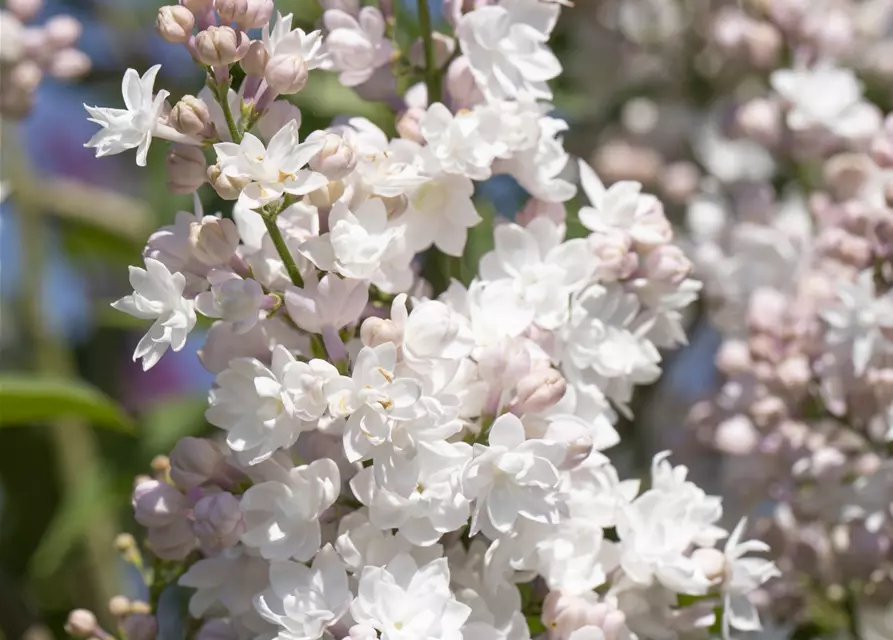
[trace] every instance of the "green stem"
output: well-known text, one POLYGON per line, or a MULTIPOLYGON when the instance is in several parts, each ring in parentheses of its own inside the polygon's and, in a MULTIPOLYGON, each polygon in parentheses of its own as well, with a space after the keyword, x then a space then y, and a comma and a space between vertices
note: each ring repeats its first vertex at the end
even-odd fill
POLYGON ((847 620, 848 628, 851 640, 861 640, 859 621, 858 616, 856 598, 856 593, 854 588, 851 586, 847 588, 844 600, 843 605, 847 620))
POLYGON ((222 110, 232 139, 237 144, 241 142, 243 136, 236 123, 228 100, 229 82, 218 84, 214 83, 214 95, 222 110))
POLYGON ((424 47, 425 69, 426 84, 429 104, 442 101, 440 70, 436 67, 435 48, 433 36, 433 30, 428 0, 418 0, 418 12, 424 47))
POLYGON ((303 287, 303 280, 299 269, 293 257, 277 224, 276 220, 278 212, 261 211, 260 214, 277 251, 285 266, 291 280, 296 287, 303 287))

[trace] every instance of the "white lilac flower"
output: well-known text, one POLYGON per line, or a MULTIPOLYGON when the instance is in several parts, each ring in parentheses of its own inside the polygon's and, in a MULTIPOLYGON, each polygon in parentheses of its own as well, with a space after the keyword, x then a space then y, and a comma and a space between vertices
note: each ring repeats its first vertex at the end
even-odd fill
POLYGON ((462 476, 462 492, 475 501, 470 531, 472 535, 482 530, 489 537, 494 538, 509 531, 519 517, 545 523, 557 523, 559 516, 559 501, 556 491, 560 479, 556 466, 564 460, 565 450, 559 445, 536 439, 527 440, 520 420, 512 414, 505 414, 496 419, 489 433, 489 446, 478 444, 474 445, 474 457, 469 463, 462 476))
POLYGON ((535 309, 534 321, 541 327, 551 330, 559 328, 567 321, 569 314, 569 296, 583 287, 591 275, 594 265, 590 258, 587 242, 581 238, 564 241, 564 228, 545 217, 539 217, 530 222, 527 227, 511 224, 500 225, 494 229, 495 250, 482 256, 480 267, 480 276, 487 280, 511 279, 518 296, 535 309))
POLYGON ((558 18, 560 7, 532 0, 503 0, 500 4, 480 7, 464 15, 457 25, 456 32, 462 52, 466 56, 475 79, 483 92, 490 98, 504 99, 525 96, 537 99, 551 99, 552 95, 547 83, 561 73, 561 64, 545 43, 558 18))
POLYGON ((185 345, 187 337, 196 324, 196 316, 193 301, 183 298, 183 292, 187 282, 185 276, 179 272, 171 273, 165 265, 152 258, 145 258, 146 269, 130 266, 130 282, 134 289, 133 294, 120 299, 112 304, 114 308, 140 319, 151 319, 155 321, 149 331, 139 342, 134 353, 134 360, 141 358, 144 371, 152 368, 169 348, 179 352, 185 345))
POLYGON ((496 111, 488 109, 478 109, 463 112, 453 115, 442 103, 434 103, 428 109, 420 125, 421 132, 428 144, 427 148, 436 160, 441 170, 446 173, 462 175, 475 180, 485 180, 491 176, 491 166, 495 158, 505 153, 506 148, 499 139, 502 124, 496 111))
POLYGON ((303 196, 326 185, 329 180, 322 175, 302 168, 320 151, 323 141, 322 135, 299 143, 298 124, 293 119, 274 135, 267 146, 251 133, 245 133, 241 143, 223 142, 214 145, 221 171, 229 178, 245 185, 239 196, 239 203, 250 209, 256 209, 279 199, 285 194, 303 196))
POLYGON ((219 374, 209 395, 209 407, 205 415, 210 423, 227 431, 227 443, 243 462, 253 465, 268 458, 277 450, 293 445, 299 434, 316 426, 303 420, 297 404, 300 400, 294 391, 301 389, 300 381, 307 365, 298 362, 284 346, 279 345, 273 350, 272 363, 268 366, 254 358, 238 358, 231 361, 228 368, 219 374))
POLYGON ((449 567, 444 557, 419 568, 410 555, 400 554, 385 567, 365 567, 360 577, 358 595, 349 609, 356 623, 367 625, 379 631, 381 640, 461 640, 463 636, 461 629, 471 612, 470 608, 456 600, 449 588, 449 567))
POLYGON ((820 313, 829 326, 826 338, 830 345, 850 345, 854 371, 857 376, 863 375, 873 358, 885 353, 893 353, 893 290, 880 294, 876 289, 873 270, 862 271, 854 283, 841 281, 837 285, 838 303, 820 313))
POLYGON ((378 68, 391 62, 395 50, 391 40, 385 35, 386 25, 385 20, 379 8, 366 6, 361 9, 357 17, 339 9, 329 9, 322 16, 328 33, 326 37, 326 48, 331 57, 331 68, 340 73, 339 79, 342 84, 350 87, 359 85, 367 81, 378 68))
POLYGON ((415 546, 400 532, 393 532, 389 529, 382 530, 370 521, 368 510, 363 508, 346 515, 339 522, 338 536, 335 542, 335 547, 351 573, 359 573, 365 566, 374 566, 383 567, 397 556, 403 553, 410 554, 419 565, 423 565, 442 556, 444 551, 441 545, 435 544, 425 547, 415 546))
POLYGON ((129 68, 125 73, 122 85, 122 93, 126 109, 105 108, 84 106, 90 116, 90 121, 100 125, 102 129, 93 136, 84 146, 96 149, 96 156, 100 157, 117 154, 132 148, 137 148, 137 166, 145 166, 153 135, 173 141, 190 144, 200 144, 200 142, 178 132, 159 121, 169 92, 163 90, 154 95, 153 90, 156 76, 161 65, 154 65, 141 78, 135 70, 129 68))
POLYGON ((326 629, 339 621, 347 612, 353 599, 344 565, 331 545, 326 545, 315 557, 311 567, 295 562, 275 562, 270 565, 269 578, 270 587, 255 598, 255 606, 260 615, 281 628, 278 637, 282 640, 317 640, 323 637, 326 629))
POLYGON ((227 269, 214 269, 208 275, 208 280, 211 285, 211 290, 198 295, 195 300, 195 307, 201 314, 211 318, 219 318, 232 324, 235 334, 243 334, 251 330, 258 322, 262 308, 267 299, 260 284, 254 279, 244 279, 227 269))
POLYGON ((237 616, 252 611, 252 599, 268 585, 268 564, 264 559, 250 554, 245 546, 238 545, 222 551, 217 555, 199 560, 190 566, 187 572, 179 578, 178 585, 195 589, 189 601, 189 613, 193 618, 200 619, 207 613, 212 611, 237 616))
POLYGON ((338 330, 358 321, 368 301, 368 286, 363 281, 341 278, 333 274, 327 274, 318 281, 314 273, 305 279, 304 288, 290 287, 286 290, 285 301, 290 316, 299 327, 311 333, 322 334, 327 330, 338 330))
POLYGON ((755 590, 768 580, 781 574, 773 562, 759 558, 746 558, 742 556, 749 553, 769 551, 769 546, 765 542, 754 540, 740 541, 746 524, 746 519, 742 519, 729 537, 724 548, 724 578, 721 588, 723 595, 723 614, 722 621, 723 639, 731 640, 731 629, 744 632, 759 631, 761 626, 756 606, 749 600, 748 594, 755 590))
POLYGON ((476 226, 482 220, 473 203, 474 186, 471 180, 461 175, 445 173, 436 176, 411 193, 409 200, 409 208, 400 220, 405 229, 407 243, 415 252, 421 252, 433 245, 448 255, 457 257, 461 256, 465 248, 469 228, 476 226))
POLYGON ((270 59, 277 55, 300 56, 309 70, 319 68, 329 59, 325 49, 321 31, 314 31, 309 34, 298 28, 292 29, 293 15, 289 14, 285 16, 278 14, 276 22, 271 30, 269 24, 263 28, 262 41, 270 59))
POLYGON ((279 561, 293 559, 301 561, 309 561, 319 549, 321 542, 320 515, 334 503, 340 490, 340 475, 337 465, 331 459, 321 458, 308 465, 291 469, 282 481, 273 480, 254 485, 245 492, 240 505, 244 515, 245 527, 242 540, 245 545, 257 549, 263 558, 279 561))

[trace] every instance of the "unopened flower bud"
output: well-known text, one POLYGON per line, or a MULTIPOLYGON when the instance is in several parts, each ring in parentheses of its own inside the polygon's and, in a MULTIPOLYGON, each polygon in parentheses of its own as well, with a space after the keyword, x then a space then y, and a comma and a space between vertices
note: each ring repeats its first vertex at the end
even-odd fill
POLYGON ((668 244, 659 246, 648 254, 645 264, 648 277, 659 282, 663 282, 678 285, 691 273, 692 264, 681 249, 675 245, 668 244))
POLYGON ((224 461, 223 453, 213 442, 202 438, 187 437, 178 441, 170 455, 171 465, 170 475, 173 482, 182 490, 188 490, 201 485, 213 478, 224 461))
POLYGON ((777 371, 777 376, 780 383, 788 390, 794 392, 801 392, 805 390, 810 381, 812 376, 808 358, 805 355, 799 354, 788 357, 779 364, 777 371))
POLYGON ((218 164, 214 164, 207 168, 207 178, 211 185, 220 197, 225 200, 237 200, 242 190, 247 182, 239 179, 233 178, 224 174, 218 164))
POLYGON ((300 92, 306 85, 309 78, 309 69, 306 62, 302 56, 290 53, 275 55, 268 60, 264 73, 264 77, 270 87, 275 93, 286 95, 300 92))
POLYGON ((622 280, 632 274, 638 263, 638 258, 632 250, 631 239, 628 234, 621 230, 613 228, 609 228, 601 232, 592 233, 587 240, 597 260, 597 273, 600 278, 606 281, 622 280))
POLYGON ((166 158, 167 180, 168 189, 173 193, 182 194, 194 193, 205 181, 206 177, 206 162, 204 154, 200 148, 191 145, 179 144, 173 144, 166 158))
POLYGON ((629 232, 635 248, 639 251, 649 251, 659 246, 673 242, 673 229, 664 212, 663 204, 655 196, 644 196, 640 202, 636 220, 629 232))
POLYGON ((542 620, 548 631, 548 640, 568 640, 575 631, 585 627, 594 627, 601 630, 605 640, 619 640, 629 636, 624 614, 608 603, 600 602, 594 593, 575 595, 556 590, 550 592, 543 603, 542 620))
POLYGON ((120 595, 116 595, 110 599, 108 607, 110 613, 116 617, 122 617, 128 615, 130 612, 131 602, 126 596, 120 595))
POLYGON ((310 160, 309 165, 310 169, 324 175, 331 180, 340 180, 348 176, 355 169, 357 162, 357 153, 353 146, 339 135, 332 133, 326 133, 323 146, 319 153, 310 160))
POLYGON ((195 640, 238 640, 239 636, 229 621, 218 619, 206 621, 199 630, 195 637, 195 640))
POLYGON ((269 54, 266 47, 262 41, 252 41, 245 55, 240 62, 240 64, 245 72, 250 75, 260 76, 264 76, 269 59, 269 54))
POLYGON ((528 413, 540 413, 553 406, 564 396, 568 385, 561 373, 554 369, 548 367, 547 369, 535 370, 522 378, 517 384, 516 395, 512 402, 513 411, 521 415, 528 413))
POLYGON ((164 6, 159 9, 156 20, 156 30, 161 37, 167 41, 173 43, 185 43, 190 39, 195 23, 195 17, 192 12, 185 7, 178 5, 164 6))
POLYGON ((867 155, 855 153, 841 153, 833 157, 826 162, 824 168, 824 175, 825 183, 839 202, 855 198, 861 193, 869 179, 873 177, 875 167, 867 155))
POLYGON ((193 14, 198 15, 207 12, 212 8, 213 0, 179 0, 179 4, 190 10, 193 14))
POLYGON ((136 543, 132 534, 126 533, 120 533, 115 537, 114 546, 119 553, 127 553, 135 549, 136 543))
POLYGON ((306 196, 306 201, 310 204, 316 207, 321 214, 327 214, 331 208, 345 192, 345 185, 343 181, 329 181, 328 184, 312 192, 306 196))
POLYGON ((661 172, 659 179, 661 188, 667 200, 679 204, 685 204, 698 190, 701 177, 700 172, 696 165, 690 162, 680 161, 665 166, 661 172))
POLYGON ((420 144, 424 144, 425 140, 420 129, 420 123, 427 111, 418 107, 411 107, 399 115, 396 124, 397 131, 401 138, 414 141, 420 144))
POLYGON ((96 616, 90 611, 85 609, 77 609, 70 612, 66 623, 64 627, 65 632, 69 635, 76 638, 90 638, 94 636, 99 629, 96 616))
POLYGON ((200 541, 203 550, 211 552, 231 547, 238 543, 241 536, 245 529, 239 505, 239 499, 226 491, 205 496, 198 500, 194 508, 193 531, 200 541))
POLYGON ((236 32, 233 28, 226 26, 211 26, 196 35, 194 43, 194 53, 200 63, 211 66, 226 66, 238 61, 244 56, 250 46, 247 36, 236 32))
POLYGON ((5 9, 12 13, 21 21, 26 22, 36 17, 38 13, 42 10, 44 4, 43 0, 7 0, 5 4, 5 9))
POLYGON ((79 50, 72 48, 67 48, 55 53, 50 61, 48 69, 49 74, 53 77, 60 80, 70 80, 78 78, 86 74, 92 66, 92 62, 89 56, 85 53, 79 50))
POLYGON ((715 360, 718 369, 727 376, 732 376, 745 373, 751 368, 752 363, 748 344, 744 340, 730 339, 723 342, 718 351, 715 360))
POLYGON ((214 0, 214 6, 224 23, 236 23, 240 29, 246 30, 263 27, 269 23, 274 7, 273 0, 214 0))
POLYGON ((711 582, 720 580, 724 577, 726 569, 726 559, 724 554, 716 548, 700 548, 695 550, 691 557, 694 563, 711 582))
POLYGON ((773 68, 777 63, 783 43, 782 33, 772 23, 755 21, 748 24, 744 34, 744 44, 748 58, 754 66, 763 69, 773 68))
MULTIPOLYGON (((9 81, 13 89, 28 94, 32 93, 40 83, 43 78, 43 73, 37 63, 31 60, 24 60, 15 66, 11 71, 9 81)), ((3 91, 8 91, 9 87, 5 87, 3 91)))
POLYGON ((198 136, 202 134, 211 122, 211 117, 207 104, 201 99, 191 95, 185 95, 175 104, 168 117, 169 124, 181 133, 191 136, 198 136))
POLYGON ((517 214, 515 221, 518 225, 526 226, 535 219, 541 217, 547 218, 558 225, 564 224, 566 217, 566 209, 564 203, 556 203, 548 202, 534 198, 530 198, 522 211, 517 214))
POLYGON ((373 347, 388 343, 392 343, 399 344, 402 336, 401 332, 393 322, 389 319, 384 319, 373 316, 366 319, 362 324, 360 333, 362 343, 368 347, 373 347))
POLYGON ((174 487, 166 483, 156 480, 148 480, 141 483, 135 487, 132 498, 135 519, 145 527, 159 527, 170 523, 178 517, 185 505, 184 496, 174 487))
POLYGON ((134 613, 126 618, 121 624, 124 636, 128 640, 155 640, 158 634, 158 625, 155 617, 145 613, 134 613))
POLYGON ((190 224, 189 241, 192 254, 201 262, 209 266, 220 266, 228 264, 236 252, 240 239, 236 224, 230 219, 211 216, 204 216, 200 222, 194 222, 190 224))
POLYGON ((49 44, 56 49, 64 49, 73 46, 81 36, 83 28, 80 22, 75 18, 69 15, 63 14, 59 14, 50 18, 44 26, 45 34, 49 44))
POLYGON ((742 106, 736 113, 736 124, 739 130, 746 136, 767 147, 774 147, 779 143, 782 131, 782 122, 781 111, 776 103, 765 98, 755 98, 742 106))
POLYGON ((731 455, 745 455, 754 451, 759 442, 759 433, 750 420, 745 415, 737 415, 722 422, 718 425, 714 436, 714 444, 719 451, 731 455))
POLYGON ((484 100, 483 95, 477 85, 471 70, 468 60, 465 56, 459 56, 449 64, 445 79, 445 87, 450 99, 451 106, 455 109, 470 108, 484 100))

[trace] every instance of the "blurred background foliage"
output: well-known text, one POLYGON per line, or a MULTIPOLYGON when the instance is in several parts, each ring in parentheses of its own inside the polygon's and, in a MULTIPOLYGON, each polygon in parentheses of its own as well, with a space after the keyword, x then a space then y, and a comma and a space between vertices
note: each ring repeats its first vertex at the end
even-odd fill
MULTIPOLYGON (((113 539, 121 531, 136 532, 128 501, 135 476, 148 471, 155 456, 168 452, 179 438, 208 431, 203 414, 211 378, 201 367, 194 352, 202 337, 195 331, 186 350, 168 354, 149 374, 129 359, 144 326, 108 308, 109 302, 129 292, 126 266, 139 263, 142 246, 151 231, 172 221, 177 210, 192 208, 191 197, 171 195, 165 187, 165 144, 153 145, 147 169, 137 170, 131 153, 97 161, 83 145, 96 128, 87 121, 81 103, 118 106, 123 70, 163 64, 158 84, 171 91, 171 102, 200 88, 203 77, 183 49, 158 39, 152 27, 160 0, 56 0, 48 3, 37 22, 62 11, 76 15, 85 25, 80 45, 93 59, 93 70, 82 82, 66 86, 48 79, 40 87, 33 113, 21 123, 2 123, 2 176, 13 191, 0 210, 0 530, 0 629, 6 638, 59 637, 69 609, 82 606, 102 614, 111 595, 145 598, 137 576, 119 559, 113 539)), ((552 44, 568 70, 556 88, 556 106, 572 124, 566 143, 570 153, 587 157, 618 117, 628 98, 667 89, 636 78, 619 78, 617 36, 598 22, 599 0, 582 0, 574 11, 565 11, 552 44)), ((364 101, 330 75, 317 72, 295 102, 303 109, 303 132, 324 128, 337 116, 365 116, 389 132, 395 128, 390 106, 364 101)), ((478 205, 483 216, 511 215, 524 201, 512 183, 496 178, 484 189, 478 205)), ((455 276, 467 281, 479 256, 492 247, 491 233, 485 223, 472 234, 465 264, 455 276)), ((313 28, 322 12, 315 0, 276 0, 282 14, 293 12, 303 28, 313 28)), ((228 211, 209 188, 200 192, 206 212, 228 211)), ((672 88, 708 100, 695 75, 686 74, 692 85, 672 88)), ((642 434, 629 440, 634 459, 647 460, 642 434)), ((570 215, 570 234, 579 235, 581 230, 570 215)), ((433 13, 440 16, 438 1, 432 0, 433 13)), ((411 30, 412 15, 401 8, 411 30)))

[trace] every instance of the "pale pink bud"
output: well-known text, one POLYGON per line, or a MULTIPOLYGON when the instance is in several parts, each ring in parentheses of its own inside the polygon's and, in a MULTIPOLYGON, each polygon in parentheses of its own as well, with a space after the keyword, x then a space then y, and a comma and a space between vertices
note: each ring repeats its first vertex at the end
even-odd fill
POLYGON ((190 39, 195 23, 195 17, 192 12, 182 6, 176 5, 171 6, 164 6, 159 9, 156 20, 156 30, 161 37, 167 41, 173 43, 185 43, 190 39))
POLYGON ((761 287, 754 291, 751 297, 747 313, 747 324, 754 331, 765 333, 776 336, 784 325, 788 307, 790 302, 787 296, 775 289, 768 287, 761 287))
POLYGON ((397 131, 401 138, 411 140, 420 144, 424 144, 425 140, 420 130, 420 122, 427 112, 423 109, 418 107, 411 107, 401 113, 398 117, 396 124, 397 131))
POLYGON ((782 126, 781 111, 776 103, 766 98, 756 98, 741 106, 736 115, 736 125, 744 135, 768 147, 776 146, 781 138, 782 126))
POLYGON ((812 4, 811 0, 770 0, 763 0, 769 2, 769 9, 773 20, 782 28, 788 30, 796 30, 799 26, 812 4))
POLYGON ((148 614, 137 613, 129 616, 121 623, 124 637, 128 640, 155 640, 158 633, 158 625, 155 617, 148 614))
POLYGON ((736 339, 730 339, 723 342, 718 351, 715 360, 718 369, 727 376, 733 376, 745 373, 749 371, 752 365, 749 347, 745 341, 736 339))
POLYGON ((665 166, 661 172, 659 180, 662 191, 669 201, 679 204, 684 204, 698 191, 701 175, 696 165, 690 162, 680 161, 665 166))
POLYGON ((195 15, 200 15, 208 11, 212 8, 213 0, 179 0, 179 4, 190 10, 195 15))
POLYGON ((190 247, 194 256, 205 265, 212 266, 222 266, 228 264, 235 254, 240 240, 238 230, 235 224, 231 219, 212 216, 204 216, 201 221, 191 223, 189 237, 190 247))
POLYGON ((893 168, 893 137, 886 134, 882 134, 875 137, 872 142, 871 149, 872 158, 881 168, 886 169, 893 168))
POLYGON ((166 159, 167 181, 168 188, 172 193, 183 194, 193 193, 206 181, 206 162, 204 154, 200 148, 191 145, 179 144, 172 144, 166 159))
POLYGON ((588 238, 588 242, 597 260, 597 273, 600 278, 606 281, 613 281, 625 279, 631 275, 638 265, 638 257, 632 252, 631 239, 629 235, 620 229, 610 228, 603 231, 592 233, 588 238))
POLYGON ((632 180, 647 184, 654 183, 663 165, 663 159, 660 153, 652 148, 640 145, 634 145, 622 140, 614 140, 603 145, 597 150, 592 163, 597 173, 606 184, 624 180, 632 180))
POLYGON ((36 17, 38 13, 42 10, 44 4, 43 0, 7 0, 5 4, 5 8, 16 16, 21 21, 26 22, 36 17))
POLYGON ((72 48, 67 48, 55 53, 50 61, 48 71, 51 76, 60 80, 71 80, 84 76, 91 68, 92 62, 89 56, 85 53, 79 50, 72 48))
POLYGON ((402 333, 398 327, 389 319, 384 319, 372 316, 363 321, 360 334, 362 343, 366 346, 373 347, 390 342, 391 343, 399 344, 402 338, 402 333))
POLYGON ((346 640, 375 640, 379 637, 377 631, 372 627, 362 624, 358 624, 351 627, 346 640))
POLYGON ((310 169, 324 175, 331 180, 340 180, 348 176, 355 169, 357 162, 357 153, 353 146, 339 135, 332 133, 325 133, 323 148, 309 162, 310 169))
POLYGON ((239 28, 245 30, 263 27, 269 23, 274 7, 273 0, 214 0, 214 5, 223 23, 236 23, 239 28))
POLYGON ((240 64, 245 72, 250 75, 260 76, 264 76, 269 59, 269 54, 263 42, 259 41, 253 41, 249 46, 247 52, 240 62, 240 64))
POLYGON ((773 68, 776 64, 780 55, 783 43, 783 37, 777 27, 767 22, 751 22, 745 30, 744 43, 750 62, 756 67, 763 69, 773 68))
MULTIPOLYGON (((673 240, 673 229, 665 214, 663 204, 654 196, 645 196, 640 200, 639 209, 636 220, 630 229, 630 235, 634 245, 638 251, 649 251, 661 245, 669 243, 673 240)), ((659 171, 659 167, 655 170, 655 174, 659 171)))
POLYGON ((309 78, 309 69, 304 58, 296 54, 282 54, 273 56, 268 62, 264 72, 264 77, 274 93, 286 95, 300 92, 306 85, 309 78))
POLYGON ((475 81, 468 61, 465 56, 458 56, 448 67, 445 79, 445 87, 450 99, 451 106, 455 109, 470 108, 483 101, 484 97, 475 81))
POLYGON ((83 29, 81 23, 75 18, 69 15, 64 14, 60 14, 50 18, 44 26, 46 37, 50 45, 58 49, 64 49, 73 46, 81 36, 83 29))
POLYGON ((801 392, 805 390, 812 377, 811 371, 808 358, 804 355, 795 355, 787 358, 780 363, 778 367, 777 374, 778 380, 786 389, 796 392, 801 392))
POLYGON ((320 188, 312 192, 306 196, 306 201, 317 208, 321 214, 327 215, 331 208, 343 195, 345 191, 345 185, 343 181, 329 181, 327 185, 320 188))
POLYGON ((559 371, 551 368, 536 370, 523 377, 517 384, 515 397, 511 403, 514 412, 520 415, 528 413, 540 413, 554 406, 565 394, 567 387, 566 381, 559 371))
POLYGON ((25 60, 13 67, 10 77, 10 81, 14 88, 25 93, 31 93, 36 89, 43 77, 43 73, 38 64, 30 60, 25 60))
POLYGON ((168 117, 168 123, 179 132, 189 136, 200 136, 212 121, 207 104, 201 99, 191 95, 184 95, 174 106, 168 117))
POLYGON ((740 456, 748 454, 754 451, 759 443, 759 433, 750 420, 745 415, 737 415, 720 423, 717 427, 714 437, 714 443, 717 449, 725 454, 740 456))
POLYGON ((194 53, 200 63, 211 66, 227 66, 240 60, 247 52, 250 42, 246 35, 236 32, 233 28, 226 26, 211 26, 196 35, 194 43, 194 53))
POLYGON ((214 552, 231 547, 238 543, 245 527, 239 505, 239 499, 227 492, 222 492, 204 496, 195 504, 193 530, 205 552, 214 552))
POLYGON ((165 526, 149 527, 147 537, 148 546, 155 555, 164 560, 181 560, 188 556, 197 547, 197 541, 188 518, 183 515, 165 526))
POLYGON ((756 424, 761 427, 766 427, 788 416, 788 411, 787 404, 780 398, 776 396, 768 396, 757 400, 751 405, 750 412, 756 424))
POLYGON ((711 37, 714 43, 727 55, 732 55, 742 47, 745 41, 746 32, 750 22, 746 16, 734 9, 726 9, 719 12, 714 21, 711 28, 711 37))
POLYGON ((518 213, 515 219, 516 223, 522 226, 526 226, 535 219, 540 217, 544 217, 559 225, 565 223, 566 217, 566 209, 564 203, 555 203, 547 202, 534 198, 530 198, 520 213, 518 213))
POLYGON ((699 548, 693 552, 691 558, 697 567, 711 582, 720 580, 724 577, 726 570, 726 560, 725 556, 720 550, 713 548, 699 548))
POLYGON ((170 473, 171 479, 181 490, 188 490, 201 485, 213 478, 224 462, 224 455, 213 442, 202 438, 187 437, 178 441, 170 455, 170 473))
POLYGON ((842 201, 855 198, 861 193, 869 179, 873 177, 876 169, 871 160, 866 155, 855 153, 840 153, 829 159, 824 165, 824 175, 825 183, 837 200, 842 201))
POLYGON ((91 611, 84 609, 75 609, 69 613, 68 619, 63 628, 67 634, 76 638, 91 638, 100 630, 96 617, 91 611))
POLYGON ((598 602, 598 596, 593 593, 574 595, 556 590, 550 592, 543 603, 542 620, 547 629, 547 640, 568 640, 575 631, 585 627, 595 627, 602 630, 605 640, 621 640, 628 634, 623 613, 608 603, 598 602))
POLYGON ((132 498, 135 519, 145 527, 162 527, 174 521, 181 516, 186 504, 184 496, 173 486, 157 480, 145 480, 135 487, 132 498))
MULTIPOLYGON (((131 601, 126 596, 120 595, 116 595, 110 599, 108 607, 110 614, 116 617, 123 617, 129 614, 131 610, 131 601)), ((130 534, 121 534, 125 536, 130 534)))
POLYGON ((234 178, 224 175, 218 163, 208 167, 207 172, 208 181, 220 197, 225 200, 237 200, 242 190, 246 186, 247 181, 234 178))
POLYGON ((814 43, 816 48, 820 50, 824 57, 834 57, 842 55, 852 48, 855 37, 855 26, 849 12, 839 8, 830 8, 823 11, 811 13, 805 22, 803 29, 805 37, 814 43))
MULTIPOLYGON (((455 51, 456 43, 454 39, 447 35, 434 30, 433 35, 434 55, 435 65, 438 69, 442 68, 450 59, 455 51)), ((426 64, 423 40, 417 39, 410 48, 410 62, 417 67, 424 68, 426 64)))
POLYGON ((196 640, 239 640, 239 635, 230 623, 226 620, 217 619, 209 621, 202 625, 194 639, 196 640))
POLYGON ((681 248, 675 245, 668 244, 659 246, 650 252, 647 256, 645 264, 648 279, 678 285, 691 273, 692 263, 685 255, 681 248))

